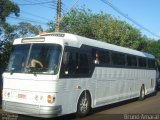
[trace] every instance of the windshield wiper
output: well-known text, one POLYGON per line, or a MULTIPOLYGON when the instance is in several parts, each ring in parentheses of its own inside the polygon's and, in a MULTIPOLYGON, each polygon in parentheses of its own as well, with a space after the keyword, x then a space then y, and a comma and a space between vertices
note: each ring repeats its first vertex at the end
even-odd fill
POLYGON ((35 75, 42 72, 43 68, 30 67, 28 67, 26 68, 28 73, 33 73, 35 75))
POLYGON ((14 72, 15 68, 11 68, 11 69, 6 71, 10 72, 11 76, 14 72))

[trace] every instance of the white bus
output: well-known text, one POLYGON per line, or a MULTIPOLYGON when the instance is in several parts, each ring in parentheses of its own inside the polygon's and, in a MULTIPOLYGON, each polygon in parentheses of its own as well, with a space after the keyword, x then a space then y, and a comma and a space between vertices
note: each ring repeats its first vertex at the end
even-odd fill
POLYGON ((63 115, 76 112, 78 116, 84 116, 88 114, 91 109, 102 106, 134 98, 144 99, 145 95, 149 94, 155 91, 156 76, 155 61, 155 57, 150 54, 114 45, 67 33, 46 33, 38 36, 27 38, 19 38, 14 41, 10 59, 8 66, 3 75, 3 102, 2 106, 4 111, 27 115, 31 116, 46 117, 46 118, 63 115))

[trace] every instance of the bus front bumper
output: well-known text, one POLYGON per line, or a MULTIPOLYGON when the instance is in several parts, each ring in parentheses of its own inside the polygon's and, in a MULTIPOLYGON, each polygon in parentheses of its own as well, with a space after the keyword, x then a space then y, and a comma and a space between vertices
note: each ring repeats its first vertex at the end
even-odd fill
POLYGON ((61 105, 53 106, 48 106, 34 105, 21 103, 6 101, 2 101, 2 107, 3 111, 9 112, 17 114, 21 114, 29 116, 40 117, 48 118, 53 117, 59 116, 60 112, 61 114, 62 109, 61 105))

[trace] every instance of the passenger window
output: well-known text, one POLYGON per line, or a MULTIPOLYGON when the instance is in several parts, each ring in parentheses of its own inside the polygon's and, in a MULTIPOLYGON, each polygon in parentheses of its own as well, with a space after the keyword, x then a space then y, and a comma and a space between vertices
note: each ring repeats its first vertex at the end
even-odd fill
POLYGON ((103 50, 105 51, 100 51, 99 57, 100 61, 100 64, 104 64, 109 65, 110 63, 110 58, 109 51, 107 51, 103 50))
POLYGON ((89 63, 87 55, 82 53, 81 55, 80 53, 78 58, 77 56, 77 61, 79 62, 77 66, 77 70, 76 74, 89 74, 89 63))
POLYGON ((120 65, 120 66, 124 65, 125 67, 125 54, 120 53, 116 52, 112 52, 112 61, 113 65, 120 65))
POLYGON ((136 56, 128 55, 127 56, 127 65, 130 67, 137 67, 137 57, 136 56))
POLYGON ((70 77, 78 75, 78 76, 81 75, 88 75, 90 70, 90 66, 88 56, 86 53, 83 53, 77 52, 73 50, 74 51, 70 50, 72 51, 66 52, 68 51, 64 52, 61 66, 61 76, 70 76, 70 77))
POLYGON ((148 67, 151 68, 155 68, 155 60, 153 59, 148 59, 148 67))
POLYGON ((62 61, 61 70, 63 73, 61 74, 68 75, 74 74, 76 67, 76 57, 74 53, 68 52, 64 52, 63 58, 62 61))
POLYGON ((109 65, 110 63, 110 55, 109 51, 101 49, 96 50, 98 49, 92 49, 92 56, 94 60, 94 63, 97 64, 102 64, 106 65, 104 64, 109 65))
POLYGON ((146 68, 147 66, 146 58, 144 58, 140 57, 139 60, 139 67, 146 68))

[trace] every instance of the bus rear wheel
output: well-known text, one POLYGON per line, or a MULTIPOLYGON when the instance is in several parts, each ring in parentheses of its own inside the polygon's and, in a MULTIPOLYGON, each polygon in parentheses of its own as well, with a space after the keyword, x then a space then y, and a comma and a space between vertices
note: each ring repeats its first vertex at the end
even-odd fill
POLYGON ((142 100, 140 101, 144 100, 145 96, 145 88, 143 84, 141 87, 139 100, 142 100))
POLYGON ((90 96, 88 92, 83 92, 80 97, 78 101, 77 108, 77 116, 80 117, 84 117, 85 116, 90 112, 91 108, 91 100, 90 96))

